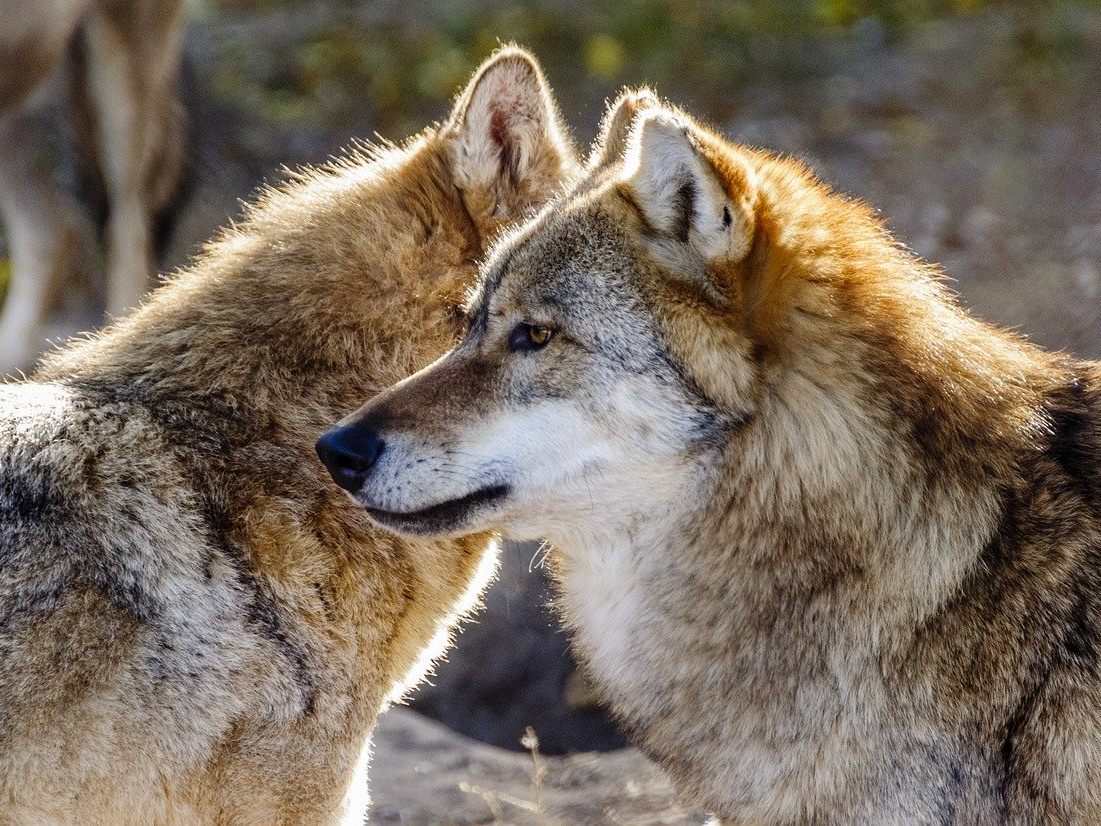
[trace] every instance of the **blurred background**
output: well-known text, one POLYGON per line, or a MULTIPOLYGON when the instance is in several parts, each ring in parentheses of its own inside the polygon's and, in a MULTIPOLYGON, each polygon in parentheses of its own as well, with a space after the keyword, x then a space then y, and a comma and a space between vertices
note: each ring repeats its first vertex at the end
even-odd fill
POLYGON ((198 3, 187 37, 199 186, 168 251, 168 265, 180 260, 234 209, 234 202, 282 165, 320 160, 356 136, 400 138, 445 115, 450 99, 472 70, 498 43, 516 40, 537 52, 581 146, 592 138, 606 98, 623 85, 646 83, 714 123, 733 138, 803 158, 835 186, 874 203, 900 238, 922 255, 941 263, 975 311, 992 320, 1019 328, 1047 346, 1101 357, 1101 2, 986 3, 981 0, 766 0, 762 2, 590 2, 579 0, 534 4, 479 2, 280 2, 273 0, 198 3))
MULTIPOLYGON (((355 139, 402 139, 447 113, 452 96, 497 44, 516 40, 539 56, 580 147, 589 144, 607 99, 623 85, 647 84, 739 140, 804 159, 828 182, 875 205, 898 237, 925 258, 941 263, 967 305, 989 320, 1018 329, 1043 345, 1097 358, 1101 350, 1101 0, 1026 2, 971 0, 783 0, 707 2, 554 0, 542 4, 389 0, 189 0, 179 90, 185 109, 186 173, 159 250, 162 270, 180 265, 264 182, 278 180, 280 167, 321 161, 355 139)), ((485 611, 464 633, 436 677, 410 700, 415 709, 487 744, 519 751, 526 727, 534 728, 543 755, 618 748, 624 743, 568 654, 567 642, 545 605, 549 597, 535 546, 510 546, 485 611)), ((58 93, 35 105, 40 160, 74 209, 84 215, 92 238, 101 210, 89 194, 71 102, 58 93)), ((398 771, 375 817, 410 822, 521 822, 523 815, 500 815, 504 803, 468 789, 447 805, 449 816, 418 815, 416 784, 398 771)), ((385 735, 379 748, 444 754, 444 739, 401 730, 385 735)), ((59 329, 96 321, 95 302, 62 302, 59 329)), ((95 293, 102 254, 93 242, 84 258, 85 286, 72 295, 95 293)), ((468 772, 499 759, 466 751, 450 769, 468 772)), ((697 822, 672 810, 621 822, 697 822)), ((0 239, 0 290, 12 272, 7 245, 0 239)), ((390 775, 382 765, 373 777, 384 791, 390 775)), ((561 822, 588 822, 579 810, 561 822)))

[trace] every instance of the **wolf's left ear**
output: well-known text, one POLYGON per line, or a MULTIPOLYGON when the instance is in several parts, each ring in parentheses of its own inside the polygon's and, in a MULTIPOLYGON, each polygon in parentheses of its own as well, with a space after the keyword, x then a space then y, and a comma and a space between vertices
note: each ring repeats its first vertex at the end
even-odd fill
POLYGON ((652 91, 644 86, 638 89, 624 89, 614 101, 609 104, 601 123, 597 138, 590 153, 587 163, 588 171, 601 170, 622 159, 626 153, 631 130, 636 120, 641 113, 658 105, 658 100, 652 91))
POLYGON ((624 183, 632 189, 635 201, 647 222, 657 232, 668 236, 691 248, 707 261, 736 263, 745 258, 751 248, 756 226, 755 211, 757 196, 755 173, 748 164, 720 147, 717 140, 672 112, 657 109, 642 113, 636 121, 629 143, 623 174, 624 183))
POLYGON ((454 178, 476 220, 489 223, 517 218, 525 211, 546 201, 574 171, 577 163, 575 151, 562 124, 556 103, 535 58, 523 49, 507 47, 498 51, 481 66, 458 100, 444 129, 452 140, 454 178))

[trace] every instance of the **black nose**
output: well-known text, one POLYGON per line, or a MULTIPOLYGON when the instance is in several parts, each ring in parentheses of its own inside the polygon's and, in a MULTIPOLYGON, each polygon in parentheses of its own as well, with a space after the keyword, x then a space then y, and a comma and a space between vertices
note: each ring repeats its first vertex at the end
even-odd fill
POLYGON ((359 424, 351 424, 329 430, 316 442, 316 452, 336 483, 344 489, 352 493, 358 492, 383 451, 385 444, 375 429, 359 424))

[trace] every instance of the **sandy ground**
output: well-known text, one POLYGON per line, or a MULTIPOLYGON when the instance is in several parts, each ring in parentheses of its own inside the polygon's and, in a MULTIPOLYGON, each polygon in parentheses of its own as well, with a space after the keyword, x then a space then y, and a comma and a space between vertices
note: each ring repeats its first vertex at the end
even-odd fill
POLYGON ((447 824, 537 824, 541 826, 565 826, 569 824, 619 824, 641 826, 703 824, 707 818, 676 805, 668 779, 641 753, 633 749, 555 757, 510 752, 470 740, 407 709, 396 706, 384 714, 375 737, 375 752, 369 776, 373 800, 369 822, 431 826, 447 824))

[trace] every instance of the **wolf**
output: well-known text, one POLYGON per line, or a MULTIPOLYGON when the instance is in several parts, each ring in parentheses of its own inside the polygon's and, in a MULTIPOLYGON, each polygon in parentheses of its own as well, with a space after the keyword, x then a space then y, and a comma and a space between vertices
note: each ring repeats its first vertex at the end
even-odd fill
POLYGON ((798 162, 732 143, 674 106, 627 97, 608 121, 630 125, 597 148, 585 179, 495 246, 469 304, 469 330, 449 355, 371 400, 330 434, 362 461, 350 491, 375 522, 403 536, 440 538, 487 530, 550 540, 563 615, 593 678, 636 742, 667 769, 684 797, 727 823, 1095 823, 1101 813, 1101 365, 1048 352, 968 315, 934 269, 895 241, 868 207, 832 190, 798 162))
POLYGON ((401 146, 362 148, 271 191, 134 312, 103 332, 49 357, 32 378, 0 388, 0 823, 362 823, 369 735, 379 711, 422 675, 495 567, 494 543, 483 533, 455 539, 399 540, 379 530, 332 484, 313 450, 318 432, 361 400, 444 352, 457 337, 460 302, 490 236, 550 198, 576 165, 575 154, 539 65, 525 51, 506 47, 483 64, 447 119, 401 146))
POLYGON ((76 268, 82 240, 81 225, 45 167, 38 121, 42 104, 55 94, 62 68, 73 74, 74 121, 78 145, 88 156, 108 205, 104 237, 107 256, 106 308, 114 316, 136 305, 151 284, 158 220, 168 217, 181 186, 187 152, 183 109, 177 94, 184 23, 183 0, 50 0, 44 3, 0 0, 0 59, 5 70, 0 75, 0 215, 7 230, 14 271, 0 323, 0 371, 27 368, 43 344, 43 325, 53 297, 76 268))

